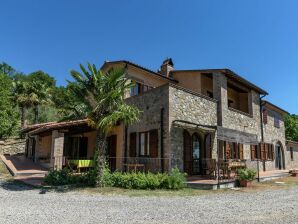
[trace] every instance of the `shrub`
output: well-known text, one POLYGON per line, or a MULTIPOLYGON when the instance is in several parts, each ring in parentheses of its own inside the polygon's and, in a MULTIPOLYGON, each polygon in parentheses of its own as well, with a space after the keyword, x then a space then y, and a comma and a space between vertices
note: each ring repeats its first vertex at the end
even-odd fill
POLYGON ((239 181, 240 180, 249 180, 249 181, 254 179, 256 175, 256 171, 252 169, 247 169, 248 168, 244 169, 239 169, 237 172, 239 181))
POLYGON ((152 189, 150 190, 159 189, 172 189, 176 190, 185 187, 185 174, 181 173, 177 168, 173 169, 169 174, 161 173, 154 174, 149 172, 147 173, 141 172, 125 173, 117 172, 111 173, 109 169, 106 166, 103 179, 106 186, 117 187, 129 189, 152 189))
POLYGON ((74 174, 68 169, 64 169, 60 170, 53 170, 49 171, 48 175, 45 176, 44 181, 46 184, 54 186, 65 185, 86 185, 91 186, 95 185, 96 181, 96 172, 95 170, 91 170, 85 173, 81 174, 74 174))

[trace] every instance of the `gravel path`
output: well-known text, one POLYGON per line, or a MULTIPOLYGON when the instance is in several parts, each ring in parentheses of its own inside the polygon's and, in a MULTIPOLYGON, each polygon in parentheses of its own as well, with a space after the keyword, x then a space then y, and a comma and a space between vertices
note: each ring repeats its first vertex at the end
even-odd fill
POLYGON ((0 223, 28 223, 32 224, 37 223, 71 223, 69 224, 80 223, 218 223, 298 223, 298 188, 293 188, 285 190, 266 191, 255 193, 229 193, 215 194, 193 197, 135 197, 91 195, 75 192, 61 193, 49 192, 41 195, 39 190, 31 189, 27 187, 10 184, 0 179, 0 223))

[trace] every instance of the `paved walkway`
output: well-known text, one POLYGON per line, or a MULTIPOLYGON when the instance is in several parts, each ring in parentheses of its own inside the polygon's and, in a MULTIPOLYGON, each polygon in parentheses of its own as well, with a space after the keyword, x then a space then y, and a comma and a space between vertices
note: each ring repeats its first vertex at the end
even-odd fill
POLYGON ((17 155, 9 156, 5 155, 1 155, 0 157, 10 171, 14 177, 16 179, 25 182, 23 183, 29 184, 35 186, 41 186, 43 178, 47 172, 47 170, 41 166, 28 159, 21 155, 21 156, 17 155))

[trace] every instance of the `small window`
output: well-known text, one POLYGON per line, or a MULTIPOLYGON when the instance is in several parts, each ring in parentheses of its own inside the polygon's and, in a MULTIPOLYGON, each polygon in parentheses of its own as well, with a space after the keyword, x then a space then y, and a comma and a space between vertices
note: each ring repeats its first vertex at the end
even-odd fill
POLYGON ((294 148, 290 147, 290 153, 291 161, 293 161, 294 160, 293 149, 294 148))
POLYGON ((274 125, 276 128, 280 128, 280 121, 279 117, 275 116, 274 117, 274 125))
POLYGON ((140 83, 136 83, 135 85, 131 87, 130 92, 130 96, 135 96, 139 94, 141 90, 141 88, 140 83))

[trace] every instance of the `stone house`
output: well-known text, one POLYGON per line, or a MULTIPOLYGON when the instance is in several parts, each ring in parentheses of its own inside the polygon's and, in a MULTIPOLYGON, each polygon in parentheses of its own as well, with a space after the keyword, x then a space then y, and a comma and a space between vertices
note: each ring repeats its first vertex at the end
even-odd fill
MULTIPOLYGON (((175 166, 189 175, 212 175, 216 172, 233 166, 238 167, 246 166, 254 168, 258 165, 263 171, 294 168, 298 165, 295 161, 289 162, 291 155, 286 148, 285 129, 283 119, 287 112, 267 101, 261 100, 269 93, 228 69, 184 70, 175 70, 172 59, 166 59, 157 72, 125 60, 109 62, 105 62, 102 67, 103 72, 113 68, 123 68, 128 79, 134 80, 136 84, 126 95, 126 102, 137 106, 142 112, 138 121, 132 125, 126 126, 120 123, 111 132, 108 139, 108 148, 107 157, 112 170, 142 169, 158 172, 168 171, 175 166)), ((96 134, 87 124, 86 120, 42 124, 29 127, 22 131, 27 134, 26 156, 50 167, 61 168, 65 163, 65 158, 93 160, 96 134)), ((297 154, 296 149, 292 153, 297 154)))

